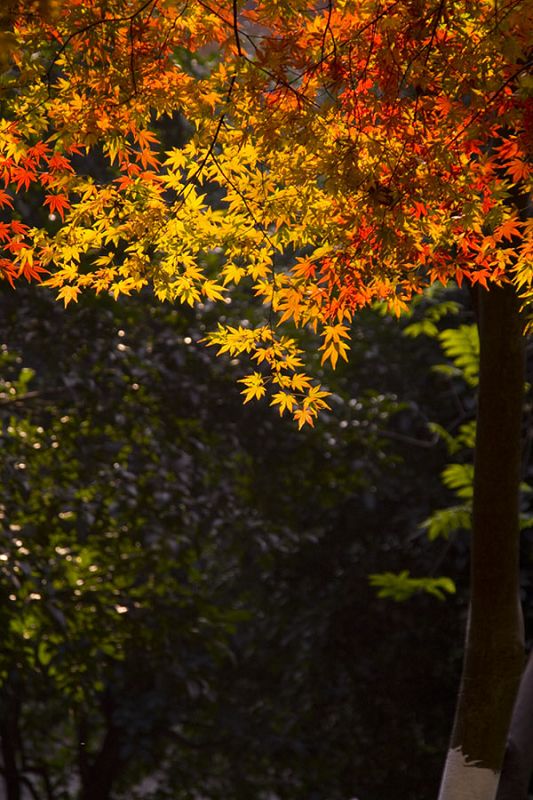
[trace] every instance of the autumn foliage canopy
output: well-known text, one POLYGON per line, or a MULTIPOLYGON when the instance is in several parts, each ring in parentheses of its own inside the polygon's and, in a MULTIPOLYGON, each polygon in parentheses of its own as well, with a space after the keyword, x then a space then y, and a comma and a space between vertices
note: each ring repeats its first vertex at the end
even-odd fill
POLYGON ((237 283, 265 306, 264 321, 255 327, 221 325, 208 340, 233 356, 248 353, 255 367, 243 381, 245 400, 269 394, 272 403, 302 424, 313 422, 327 395, 305 372, 294 327, 310 326, 320 338, 323 363, 347 357, 350 322, 356 309, 379 300, 398 314, 414 295, 435 281, 487 285, 512 280, 527 299, 533 276, 533 221, 527 213, 533 139, 532 2, 481 0, 344 0, 325 2, 270 0, 261 2, 182 0, 52 0, 33 4, 12 2, 2 15, 0 79, 1 273, 13 286, 23 276, 52 286, 66 305, 87 289, 120 297, 150 284, 159 298, 190 304, 223 300, 237 283), (180 117, 189 127, 185 145, 167 149, 160 143, 160 120, 180 117), (41 212, 28 222, 24 212, 37 198, 41 212), (96 158, 100 166, 97 174, 89 167, 96 158))

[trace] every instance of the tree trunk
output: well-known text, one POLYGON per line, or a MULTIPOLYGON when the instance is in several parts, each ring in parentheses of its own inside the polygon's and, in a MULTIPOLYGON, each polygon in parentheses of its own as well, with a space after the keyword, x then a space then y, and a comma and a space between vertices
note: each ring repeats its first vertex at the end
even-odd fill
POLYGON ((122 763, 120 752, 120 733, 118 728, 109 722, 99 751, 91 764, 85 758, 83 769, 80 769, 81 785, 80 800, 109 800, 114 781, 119 773, 122 763))
POLYGON ((533 652, 529 657, 527 666, 522 677, 512 716, 503 765, 497 796, 497 800, 527 800, 530 777, 533 770, 533 652))
POLYGON ((0 724, 0 743, 3 766, 3 778, 5 789, 5 800, 21 800, 21 786, 20 775, 17 764, 17 744, 19 740, 19 729, 18 725, 19 715, 18 700, 7 690, 3 695, 0 710, 1 715, 0 724))
POLYGON ((524 342, 517 298, 513 287, 508 286, 479 292, 480 372, 477 422, 471 552, 471 593, 463 669, 452 736, 441 785, 439 800, 495 800, 513 706, 523 667, 524 651, 522 616, 519 601, 519 495, 521 452, 521 426, 524 385, 524 342))
POLYGON ((2 731, 1 737, 3 764, 3 778, 5 789, 5 800, 20 800, 21 795, 20 790, 21 786, 16 761, 14 749, 11 745, 9 739, 4 736, 4 732, 2 731))

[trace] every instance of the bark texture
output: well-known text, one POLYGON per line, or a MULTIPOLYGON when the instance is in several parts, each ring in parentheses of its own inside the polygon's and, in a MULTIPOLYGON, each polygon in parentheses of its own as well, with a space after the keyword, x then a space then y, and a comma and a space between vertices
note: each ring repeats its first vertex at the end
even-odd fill
POLYGON ((524 651, 522 615, 519 602, 519 496, 521 453, 521 426, 524 388, 524 341, 518 303, 513 286, 479 291, 478 314, 480 338, 480 374, 477 423, 471 552, 471 595, 463 669, 449 756, 441 785, 440 800, 495 800, 498 780, 494 781, 494 788, 469 793, 468 778, 478 768, 492 771, 497 777, 501 770, 511 715, 523 667, 524 651), (452 753, 460 753, 466 768, 458 771, 447 768, 452 753))
POLYGON ((118 728, 112 726, 107 730, 100 750, 91 765, 86 767, 81 775, 82 781, 80 800, 109 800, 114 782, 120 770, 121 763, 120 752, 120 737, 118 728))
POLYGON ((522 677, 512 716, 500 782, 497 795, 497 800, 527 800, 530 777, 533 771, 533 652, 529 657, 527 666, 522 677))
POLYGON ((17 752, 20 741, 19 734, 19 717, 20 709, 17 697, 6 691, 1 698, 0 711, 0 749, 3 765, 2 775, 5 791, 5 800, 21 800, 21 778, 17 763, 17 752))

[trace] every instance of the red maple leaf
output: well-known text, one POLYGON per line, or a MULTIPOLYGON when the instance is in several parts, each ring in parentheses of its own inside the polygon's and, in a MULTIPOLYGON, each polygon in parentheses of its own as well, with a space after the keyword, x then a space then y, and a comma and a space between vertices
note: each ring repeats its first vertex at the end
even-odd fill
POLYGON ((13 264, 9 259, 1 258, 0 261, 0 274, 8 281, 12 288, 15 288, 14 284, 14 280, 17 276, 17 271, 13 264))
POLYGON ((515 158, 506 164, 506 171, 512 178, 514 183, 518 183, 523 180, 527 179, 529 172, 529 165, 524 161, 519 158, 515 158))
POLYGON ((8 193, 4 190, 0 190, 0 207, 7 206, 8 206, 13 209, 13 203, 11 198, 8 193))
POLYGON ((33 280, 40 283, 42 280, 42 274, 49 274, 49 271, 43 267, 37 262, 30 263, 29 261, 25 261, 16 274, 18 278, 22 276, 29 282, 33 280))
POLYGON ((28 190, 31 182, 35 181, 37 177, 36 173, 32 170, 17 166, 12 166, 11 180, 17 184, 16 187, 18 193, 23 185, 25 189, 28 190))
POLYGON ((49 206, 50 214, 58 213, 63 221, 65 212, 70 206, 68 198, 62 194, 52 194, 45 197, 44 204, 49 206))

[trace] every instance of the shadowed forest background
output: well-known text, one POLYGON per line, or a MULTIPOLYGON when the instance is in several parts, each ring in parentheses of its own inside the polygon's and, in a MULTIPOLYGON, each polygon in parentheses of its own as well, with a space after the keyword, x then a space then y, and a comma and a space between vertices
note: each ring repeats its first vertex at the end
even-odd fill
MULTIPOLYGON (((470 463, 468 447, 451 456, 428 422, 436 422, 454 435, 475 413, 475 389, 464 379, 473 356, 465 351, 462 370, 449 360, 433 337, 402 335, 407 323, 429 331, 444 299, 461 302, 460 311, 438 322, 441 329, 473 323, 468 297, 455 290, 424 299, 411 318, 399 323, 372 310, 358 316, 350 363, 322 375, 335 397, 315 428, 299 431, 264 402, 243 406, 236 381, 242 369, 238 360, 218 359, 198 341, 214 322, 209 304, 192 313, 153 301, 150 295, 120 300, 84 297, 76 308, 63 309, 41 287, 1 287, 2 319, 0 409, 2 422, 1 543, 1 773, 5 800, 99 800, 137 798, 144 800, 264 800, 275 797, 290 800, 411 800, 435 794, 448 736, 459 673, 466 608, 467 535, 464 530, 430 540, 420 524, 435 511, 458 503, 438 476, 448 462, 470 463), (379 596, 368 575, 407 570, 415 577, 451 576, 458 592, 441 599, 422 591, 401 602, 379 596)), ((525 529, 523 544, 523 600, 531 622, 531 536, 525 529)), ((236 291, 227 307, 227 321, 241 322, 248 315, 236 291)))

